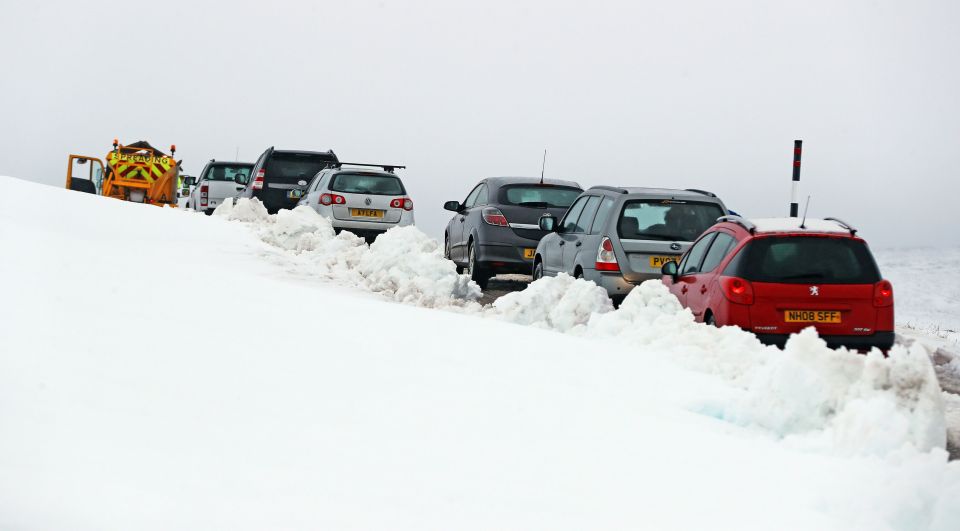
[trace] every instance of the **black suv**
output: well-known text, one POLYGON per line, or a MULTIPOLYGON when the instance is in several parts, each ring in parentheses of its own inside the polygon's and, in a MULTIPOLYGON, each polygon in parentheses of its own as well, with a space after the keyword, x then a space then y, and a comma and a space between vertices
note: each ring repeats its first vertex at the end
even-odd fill
POLYGON ((536 178, 502 177, 484 179, 470 192, 464 202, 448 201, 443 205, 446 209, 457 213, 448 223, 445 233, 445 256, 466 271, 481 288, 485 288, 490 277, 502 273, 517 273, 530 274, 538 241, 549 232, 539 229, 538 220, 544 213, 560 217, 582 192, 581 186, 574 182, 549 179, 542 181, 536 178))
POLYGON ((251 171, 251 178, 244 189, 239 192, 237 197, 256 198, 261 201, 269 213, 273 214, 282 209, 293 209, 304 194, 309 183, 317 173, 325 168, 338 162, 338 158, 332 150, 324 152, 281 150, 270 147, 258 158, 251 171))

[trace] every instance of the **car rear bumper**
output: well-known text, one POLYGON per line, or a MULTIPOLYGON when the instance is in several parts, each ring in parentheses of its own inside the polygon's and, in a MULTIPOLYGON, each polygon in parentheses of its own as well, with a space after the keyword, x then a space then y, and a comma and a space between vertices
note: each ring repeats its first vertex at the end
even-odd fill
POLYGON ((586 269, 583 273, 584 279, 593 281, 599 286, 605 289, 611 298, 624 297, 636 286, 644 281, 652 279, 660 279, 661 275, 637 275, 642 278, 636 283, 628 281, 620 272, 603 272, 592 269, 586 269))
POLYGON ((506 273, 532 274, 533 264, 533 258, 524 258, 524 249, 536 249, 538 241, 526 240, 515 245, 511 244, 480 244, 477 248, 477 259, 489 271, 495 274, 506 273))
MULTIPOLYGON (((894 343, 895 333, 892 331, 879 331, 869 335, 822 335, 820 336, 827 344, 829 348, 835 348, 844 347, 853 350, 867 351, 875 347, 881 350, 887 350, 891 348, 894 343)), ((791 334, 755 334, 762 343, 783 348, 791 334)))

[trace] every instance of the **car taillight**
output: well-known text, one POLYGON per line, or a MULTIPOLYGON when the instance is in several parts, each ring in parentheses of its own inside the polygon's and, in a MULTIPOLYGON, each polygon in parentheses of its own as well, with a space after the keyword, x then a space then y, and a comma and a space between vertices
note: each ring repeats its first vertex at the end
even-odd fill
POLYGON ((259 169, 253 181, 252 186, 253 190, 262 190, 264 185, 265 171, 264 169, 259 169))
POLYGON ((497 226, 508 226, 508 222, 506 218, 498 208, 492 207, 485 207, 482 212, 482 218, 485 223, 497 226))
POLYGON ((319 203, 326 206, 333 204, 340 205, 345 204, 345 197, 335 194, 331 194, 325 193, 319 197, 319 203))
POLYGON ((403 209, 409 211, 413 209, 413 203, 411 199, 407 198, 398 198, 391 200, 390 205, 391 208, 403 209))
POLYGON ((754 304, 754 291, 751 283, 744 279, 736 277, 720 277, 719 281, 724 295, 727 299, 734 303, 749 305, 754 304))
POLYGON ((618 264, 611 240, 607 237, 604 236, 599 247, 595 264, 595 269, 599 271, 620 271, 619 264, 618 264))
POLYGON ((201 206, 207 206, 208 200, 208 185, 202 185, 200 189, 200 198, 201 206))
POLYGON ((875 284, 874 293, 874 306, 879 307, 884 307, 893 305, 893 293, 892 284, 886 280, 881 280, 875 284))

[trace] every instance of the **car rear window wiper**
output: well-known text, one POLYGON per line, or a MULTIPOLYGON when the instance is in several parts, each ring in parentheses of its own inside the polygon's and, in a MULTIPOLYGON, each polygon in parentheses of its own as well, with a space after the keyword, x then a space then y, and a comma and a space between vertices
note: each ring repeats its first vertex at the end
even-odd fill
POLYGON ((518 203, 518 206, 537 208, 546 208, 550 206, 549 203, 541 201, 530 201, 528 202, 522 202, 518 203))
POLYGON ((802 274, 783 276, 779 277, 783 280, 787 280, 808 279, 806 278, 813 279, 821 279, 826 276, 822 273, 805 273, 807 274, 802 274))

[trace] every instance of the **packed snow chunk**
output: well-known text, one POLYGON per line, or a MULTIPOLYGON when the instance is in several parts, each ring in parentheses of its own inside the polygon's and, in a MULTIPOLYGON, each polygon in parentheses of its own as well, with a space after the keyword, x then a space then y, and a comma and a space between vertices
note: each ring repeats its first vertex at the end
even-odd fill
POLYGON ((528 325, 565 332, 586 324, 594 314, 609 312, 614 309, 606 291, 591 281, 576 279, 564 273, 554 277, 544 277, 533 282, 522 291, 510 293, 496 300, 493 304, 491 315, 497 318, 519 324, 528 325))
POLYGON ((257 198, 239 198, 235 203, 233 198, 227 198, 214 210, 213 215, 223 217, 229 220, 233 220, 247 222, 267 221, 270 217, 266 208, 257 198))
POLYGON ((399 302, 428 307, 439 307, 462 305, 466 302, 478 300, 482 294, 480 288, 468 276, 457 273, 455 264, 444 257, 436 241, 413 226, 392 228, 378 237, 361 258, 357 268, 364 278, 363 285, 371 291, 383 294, 399 302))
POLYGON ((866 356, 842 349, 831 350, 811 327, 791 337, 783 351, 772 353, 771 358, 754 372, 743 400, 732 406, 731 417, 742 423, 762 426, 800 446, 828 450, 845 455, 860 454, 886 455, 908 446, 923 451, 945 447, 946 437, 943 400, 927 351, 919 344, 908 349, 895 345, 887 359, 876 349, 866 356))
POLYGON ((310 251, 318 248, 335 237, 335 232, 330 221, 308 206, 299 206, 291 210, 281 209, 272 219, 272 223, 265 224, 260 230, 259 234, 262 240, 269 244, 291 251, 310 251))

